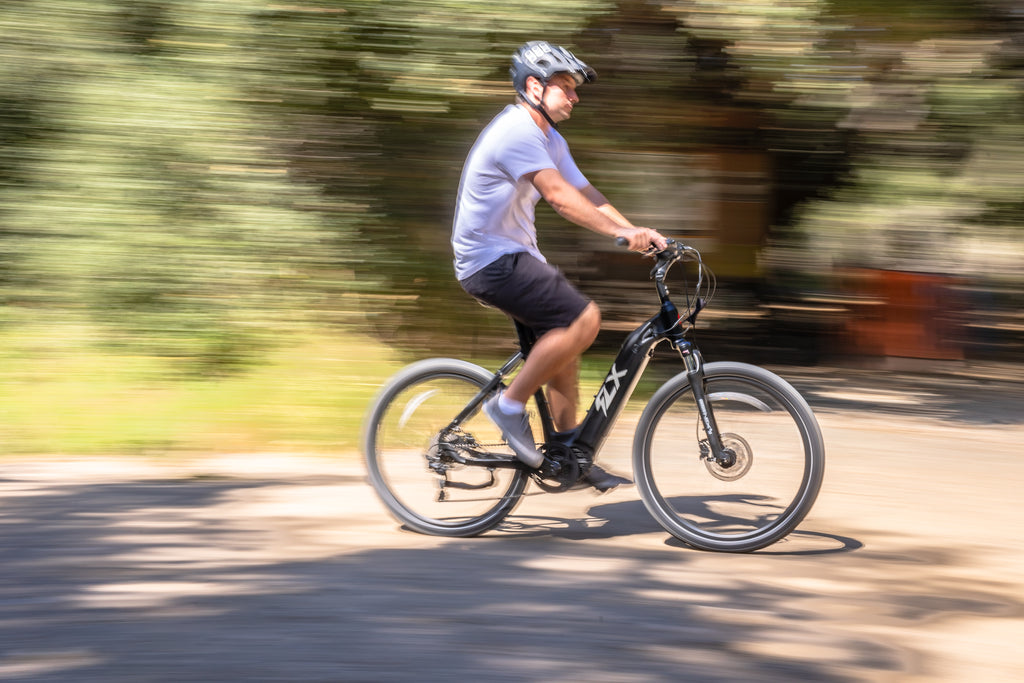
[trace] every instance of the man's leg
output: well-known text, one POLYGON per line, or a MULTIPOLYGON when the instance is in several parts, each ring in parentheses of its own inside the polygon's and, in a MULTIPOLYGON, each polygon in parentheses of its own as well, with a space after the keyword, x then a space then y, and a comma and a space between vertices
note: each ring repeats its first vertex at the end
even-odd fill
POLYGON ((579 356, 593 343, 600 329, 600 310, 592 301, 569 327, 554 329, 542 335, 534 345, 522 368, 505 392, 507 398, 525 404, 540 387, 549 383, 549 399, 556 428, 566 430, 576 426, 576 413, 578 401, 578 370, 579 356))
POLYGON ((579 356, 568 363, 553 377, 547 383, 547 397, 553 421, 556 429, 560 431, 569 431, 578 425, 577 412, 579 401, 579 356))
MULTIPOLYGON (((578 378, 579 356, 594 342, 600 327, 600 311, 591 301, 569 327, 553 329, 541 336, 532 348, 523 367, 500 398, 525 404, 542 385, 547 384, 549 404, 556 429, 563 431, 575 428, 578 403, 578 378)), ((593 463, 587 472, 584 481, 599 491, 604 492, 623 484, 629 484, 631 480, 606 471, 593 463)), ((495 419, 494 411, 503 412, 503 408, 496 405, 492 408, 484 405, 491 419, 495 419)), ((522 454, 518 457, 531 464, 522 454)), ((539 452, 535 457, 542 458, 539 452)))
MULTIPOLYGON (((578 371, 580 354, 594 342, 600 327, 600 313, 596 305, 591 302, 569 327, 552 330, 545 334, 535 343, 522 369, 505 392, 509 399, 525 403, 543 383, 548 385, 548 396, 552 417, 557 430, 566 431, 575 427, 578 402, 578 371)), ((602 492, 613 489, 620 485, 631 483, 629 479, 613 474, 593 463, 584 478, 585 482, 602 492)))

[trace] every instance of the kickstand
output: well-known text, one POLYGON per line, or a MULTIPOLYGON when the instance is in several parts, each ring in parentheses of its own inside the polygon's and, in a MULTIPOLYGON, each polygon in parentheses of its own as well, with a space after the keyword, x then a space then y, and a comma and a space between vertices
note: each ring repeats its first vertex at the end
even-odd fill
POLYGON ((494 486, 497 483, 494 475, 494 468, 488 468, 489 478, 488 482, 481 484, 470 484, 463 482, 452 481, 448 479, 448 472, 445 471, 442 478, 438 480, 439 490, 437 502, 444 502, 448 499, 446 489, 451 488, 467 490, 475 490, 487 488, 494 486))

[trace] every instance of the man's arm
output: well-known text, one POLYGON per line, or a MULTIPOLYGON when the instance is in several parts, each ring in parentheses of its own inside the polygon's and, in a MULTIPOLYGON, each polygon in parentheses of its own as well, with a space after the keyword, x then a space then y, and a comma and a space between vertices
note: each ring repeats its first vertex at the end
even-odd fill
POLYGON ((630 250, 645 251, 653 244, 662 250, 666 247, 665 238, 655 231, 648 228, 634 226, 612 206, 602 194, 589 184, 582 192, 574 187, 555 169, 544 169, 526 176, 557 213, 567 220, 601 234, 615 238, 622 237, 628 241, 630 250))
POLYGON ((594 204, 597 209, 620 225, 628 227, 635 227, 630 221, 615 208, 603 194, 592 185, 588 185, 580 190, 583 195, 594 204))

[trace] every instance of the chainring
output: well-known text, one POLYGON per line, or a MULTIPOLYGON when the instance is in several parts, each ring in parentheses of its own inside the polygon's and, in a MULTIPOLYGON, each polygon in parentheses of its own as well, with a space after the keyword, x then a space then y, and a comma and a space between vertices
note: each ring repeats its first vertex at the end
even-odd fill
MULTIPOLYGON (((545 491, 551 493, 561 492, 572 488, 582 476, 580 458, 573 449, 564 444, 548 444, 545 448, 545 461, 539 470, 533 472, 532 477, 538 486, 545 491)), ((589 463, 585 463, 588 468, 589 463)))

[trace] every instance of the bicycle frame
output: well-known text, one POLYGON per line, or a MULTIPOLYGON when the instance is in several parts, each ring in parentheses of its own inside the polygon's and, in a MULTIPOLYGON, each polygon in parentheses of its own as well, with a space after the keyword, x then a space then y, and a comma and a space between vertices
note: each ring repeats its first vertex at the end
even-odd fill
POLYGON ((591 405, 578 427, 560 438, 558 434, 544 435, 571 446, 583 447, 596 456, 643 374, 658 343, 668 338, 683 354, 693 354, 692 345, 679 334, 673 334, 672 330, 679 327, 679 316, 672 302, 665 302, 657 313, 629 334, 623 343, 591 405))
POLYGON ((364 449, 370 482, 390 512, 410 529, 440 536, 472 536, 494 529, 513 511, 530 484, 554 494, 592 484, 600 490, 602 472, 593 464, 660 343, 667 340, 683 361, 683 368, 657 390, 638 417, 631 461, 637 489, 647 510, 664 529, 688 545, 707 550, 746 552, 764 547, 788 535, 808 513, 822 484, 825 444, 810 405, 789 383, 768 370, 742 362, 704 363, 696 344, 686 338, 714 289, 714 276, 694 249, 669 240, 669 246, 656 254, 652 275, 662 304, 654 315, 627 334, 580 425, 558 432, 544 390, 537 390, 533 434, 543 438, 541 463, 534 469, 520 460, 481 411, 537 347, 530 329, 516 324, 520 348, 495 373, 454 358, 435 358, 416 363, 399 372, 382 390, 369 415, 364 432, 364 449), (696 263, 696 282, 685 282, 678 311, 669 298, 664 278, 673 263, 689 260, 696 263), (424 485, 434 487, 436 498, 424 497, 424 485), (714 411, 726 432, 720 435, 714 411), (759 474, 744 478, 754 466, 759 474))
MULTIPOLYGON (((659 311, 627 336, 583 420, 575 429, 565 432, 555 430, 543 388, 536 392, 535 399, 543 431, 544 443, 548 445, 558 444, 582 451, 591 457, 596 456, 639 381, 658 343, 668 340, 683 360, 707 440, 701 443, 702 450, 720 464, 730 466, 735 456, 723 447, 710 405, 704 391, 703 361, 699 351, 694 344, 684 338, 683 321, 676 306, 670 299, 664 281, 670 267, 681 258, 680 251, 669 257, 659 255, 652 274, 661 302, 659 311)), ((478 410, 481 403, 527 356, 535 340, 527 328, 516 321, 521 350, 509 358, 492 379, 451 423, 449 429, 456 428, 478 410)), ((471 463, 476 465, 500 467, 521 467, 517 460, 510 462, 507 458, 488 457, 486 453, 475 453, 471 463)), ((699 299, 686 321, 692 324, 703 305, 699 299)))

